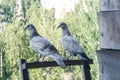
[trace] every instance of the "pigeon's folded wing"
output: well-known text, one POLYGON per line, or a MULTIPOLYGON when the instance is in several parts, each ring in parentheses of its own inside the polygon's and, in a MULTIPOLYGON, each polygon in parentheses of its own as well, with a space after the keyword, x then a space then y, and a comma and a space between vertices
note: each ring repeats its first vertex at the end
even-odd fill
POLYGON ((46 39, 42 37, 36 36, 34 37, 30 40, 31 46, 35 51, 41 50, 42 51, 51 44, 50 43, 47 39, 46 39))
POLYGON ((67 36, 62 37, 62 42, 63 48, 65 48, 67 50, 74 52, 83 52, 83 50, 79 43, 74 37, 70 36, 65 35, 67 36))

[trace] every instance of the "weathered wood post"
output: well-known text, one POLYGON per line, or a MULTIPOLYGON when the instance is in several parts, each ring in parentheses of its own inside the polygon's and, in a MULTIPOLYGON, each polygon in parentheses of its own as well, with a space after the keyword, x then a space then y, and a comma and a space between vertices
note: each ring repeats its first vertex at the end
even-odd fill
POLYGON ((100 48, 102 49, 97 51, 97 52, 99 67, 100 71, 99 69, 100 77, 99 75, 100 80, 120 80, 120 0, 99 0, 100 6, 100 12, 98 14, 98 20, 100 36, 100 48))

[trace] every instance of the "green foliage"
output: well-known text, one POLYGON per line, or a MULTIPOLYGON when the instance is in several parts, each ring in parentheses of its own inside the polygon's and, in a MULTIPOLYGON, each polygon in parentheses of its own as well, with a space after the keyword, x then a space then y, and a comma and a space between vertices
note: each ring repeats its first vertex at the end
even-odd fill
POLYGON ((4 17, 0 18, 0 22, 11 22, 13 16, 15 4, 15 0, 9 0, 11 1, 5 0, 1 2, 0 5, 0 15, 3 15, 4 13, 4 17))
MULTIPOLYGON (((93 4, 92 7, 88 1, 87 6, 89 10, 89 12, 88 13, 83 10, 81 5, 83 4, 81 3, 77 4, 74 12, 67 13, 63 20, 56 20, 54 18, 54 9, 50 10, 51 11, 45 10, 43 9, 39 3, 39 0, 24 0, 23 3, 23 7, 25 15, 26 23, 33 23, 36 27, 37 31, 43 36, 48 39, 51 43, 55 45, 55 46, 59 51, 61 55, 62 55, 65 59, 67 55, 66 53, 62 48, 60 42, 61 34, 61 30, 56 28, 58 25, 60 21, 63 21, 67 23, 73 36, 76 37, 81 44, 85 51, 88 56, 94 60, 94 63, 91 67, 92 80, 97 80, 98 76, 98 68, 96 54, 96 49, 98 49, 98 32, 97 19, 97 15, 96 15, 98 7, 97 8, 98 2, 96 1, 91 3, 93 4)), ((25 32, 23 30, 26 25, 24 22, 20 21, 14 20, 6 26, 6 28, 4 32, 0 34, 0 49, 2 49, 3 59, 3 80, 9 79, 12 80, 19 80, 20 78, 20 73, 18 67, 18 60, 22 58, 28 59, 26 60, 29 62, 31 62, 36 61, 37 57, 37 53, 36 55, 35 52, 33 52, 29 45, 29 36, 28 32, 29 31, 25 32)), ((29 70, 31 80, 65 80, 65 78, 69 78, 72 80, 81 80, 81 71, 79 66, 75 66, 73 67, 66 67, 68 68, 64 70, 59 67, 50 69, 49 68, 35 69, 29 70), (45 73, 49 72, 48 73, 48 74, 45 73)), ((51 59, 45 58, 45 60, 49 60, 51 59)), ((76 59, 76 57, 73 58, 76 59)))

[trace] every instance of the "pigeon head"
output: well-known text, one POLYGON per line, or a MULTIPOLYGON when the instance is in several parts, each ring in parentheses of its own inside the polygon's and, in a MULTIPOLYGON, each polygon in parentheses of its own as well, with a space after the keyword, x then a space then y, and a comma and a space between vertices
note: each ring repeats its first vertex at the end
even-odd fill
POLYGON ((28 29, 30 33, 30 38, 31 40, 34 36, 38 36, 39 35, 40 36, 36 30, 33 24, 28 24, 24 29, 24 31, 28 29))
POLYGON ((60 28, 61 26, 62 30, 62 36, 68 35, 72 35, 71 34, 68 28, 66 23, 62 22, 61 22, 57 28, 60 28))
POLYGON ((35 28, 33 24, 29 24, 23 29, 26 30, 28 29, 29 30, 34 30, 35 28))
POLYGON ((60 27, 63 29, 67 28, 67 24, 63 22, 61 22, 57 28, 61 28, 60 27))

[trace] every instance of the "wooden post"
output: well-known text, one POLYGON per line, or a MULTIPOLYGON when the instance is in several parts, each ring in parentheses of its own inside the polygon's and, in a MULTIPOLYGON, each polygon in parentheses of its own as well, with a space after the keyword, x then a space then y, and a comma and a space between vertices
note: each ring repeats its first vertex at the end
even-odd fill
POLYGON ((98 50, 97 52, 99 64, 100 72, 99 71, 100 75, 100 78, 98 79, 103 80, 120 80, 120 50, 98 50))
POLYGON ((108 11, 119 10, 120 8, 120 0, 99 0, 99 7, 100 11, 108 11))
POLYGON ((28 62, 24 59, 20 59, 22 60, 19 60, 19 67, 21 75, 22 80, 30 80, 29 77, 29 73, 26 67, 26 62, 28 62))
POLYGON ((120 50, 120 10, 115 10, 117 11, 102 11, 98 13, 99 28, 100 32, 100 47, 106 49, 116 49, 120 50))
POLYGON ((97 50, 97 54, 99 66, 100 71, 99 69, 100 76, 99 74, 99 76, 100 78, 98 79, 103 80, 120 80, 120 62, 119 64, 120 58, 120 21, 119 23, 120 19, 120 0, 99 0, 100 6, 100 12, 98 14, 98 20, 100 36, 100 46, 101 50, 97 50))

